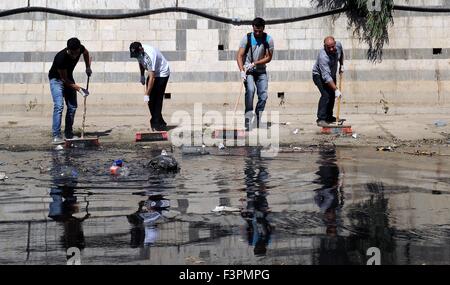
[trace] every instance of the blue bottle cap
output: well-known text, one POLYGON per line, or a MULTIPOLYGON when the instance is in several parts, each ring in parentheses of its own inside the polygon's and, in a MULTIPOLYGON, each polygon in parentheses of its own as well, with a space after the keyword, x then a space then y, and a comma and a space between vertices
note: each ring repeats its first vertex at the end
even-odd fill
POLYGON ((123 161, 119 159, 120 160, 115 160, 114 163, 114 165, 121 167, 122 167, 123 163, 123 161))

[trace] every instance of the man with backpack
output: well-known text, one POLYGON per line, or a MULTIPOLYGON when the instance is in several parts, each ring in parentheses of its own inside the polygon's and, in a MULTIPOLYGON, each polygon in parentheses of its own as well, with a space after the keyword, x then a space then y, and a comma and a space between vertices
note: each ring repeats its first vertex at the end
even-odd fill
POLYGON ((242 80, 246 89, 245 98, 245 127, 248 132, 253 126, 255 118, 256 120, 256 126, 259 127, 262 113, 264 110, 268 95, 267 91, 268 87, 268 77, 266 71, 266 64, 270 62, 272 59, 274 48, 273 38, 264 32, 265 26, 265 21, 261 18, 255 18, 252 23, 253 32, 248 34, 241 40, 238 52, 237 53, 237 62, 242 80), (258 100, 255 110, 256 115, 253 112, 253 102, 255 92, 257 90, 258 100))

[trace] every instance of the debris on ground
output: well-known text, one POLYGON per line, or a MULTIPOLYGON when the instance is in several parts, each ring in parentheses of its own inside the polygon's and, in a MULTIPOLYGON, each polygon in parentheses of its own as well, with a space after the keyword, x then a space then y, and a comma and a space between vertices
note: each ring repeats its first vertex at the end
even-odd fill
POLYGON ((382 104, 382 108, 385 114, 387 114, 389 110, 389 104, 383 92, 381 90, 380 93, 381 94, 383 98, 380 100, 380 104, 382 104))
POLYGON ((442 127, 447 126, 447 122, 443 120, 438 120, 434 122, 434 125, 437 127, 442 127))
POLYGON ((193 264, 201 264, 205 263, 204 261, 197 257, 189 256, 185 258, 186 262, 193 264))
POLYGON ((432 156, 438 154, 435 152, 431 152, 416 150, 418 151, 412 152, 405 152, 405 153, 413 155, 424 156, 432 156))
POLYGON ((378 146, 377 149, 377 151, 387 151, 391 152, 395 151, 396 147, 397 146, 378 146))
POLYGON ((218 146, 219 151, 220 150, 225 149, 225 145, 222 143, 221 142, 218 146))
POLYGON ((298 134, 299 133, 299 129, 298 128, 294 130, 293 133, 294 134, 298 134))
POLYGON ((65 148, 61 145, 59 145, 55 147, 55 150, 62 150, 65 148))
POLYGON ((290 122, 282 122, 279 124, 284 125, 289 125, 292 123, 290 122))
POLYGON ((215 209, 211 210, 214 212, 240 212, 240 209, 226 206, 216 206, 215 209))
POLYGON ((417 150, 414 152, 404 152, 407 154, 417 155, 428 156, 450 156, 450 154, 444 154, 438 153, 434 151, 425 151, 417 150))
POLYGON ((0 181, 4 181, 4 180, 8 179, 8 176, 6 176, 6 173, 2 172, 0 172, 0 181))
POLYGON ((357 135, 356 133, 351 136, 355 139, 359 138, 358 137, 358 133, 357 135))

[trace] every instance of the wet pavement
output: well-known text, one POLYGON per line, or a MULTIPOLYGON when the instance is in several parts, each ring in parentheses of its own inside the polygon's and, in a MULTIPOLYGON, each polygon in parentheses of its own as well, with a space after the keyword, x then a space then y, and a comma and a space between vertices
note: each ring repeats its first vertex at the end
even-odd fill
POLYGON ((297 153, 281 153, 274 157, 264 156, 257 148, 243 148, 211 149, 208 155, 183 152, 177 148, 171 153, 179 163, 179 172, 163 173, 153 171, 146 166, 149 161, 160 154, 161 150, 139 149, 84 150, 0 152, 0 172, 4 172, 9 178, 0 181, 0 264, 67 264, 67 248, 76 247, 81 250, 81 264, 365 264, 370 257, 367 252, 370 247, 380 248, 382 264, 450 264, 450 160, 446 157, 410 156, 393 152, 378 152, 373 148, 326 148, 297 153), (115 159, 122 159, 128 168, 123 175, 111 176, 109 169, 115 159))

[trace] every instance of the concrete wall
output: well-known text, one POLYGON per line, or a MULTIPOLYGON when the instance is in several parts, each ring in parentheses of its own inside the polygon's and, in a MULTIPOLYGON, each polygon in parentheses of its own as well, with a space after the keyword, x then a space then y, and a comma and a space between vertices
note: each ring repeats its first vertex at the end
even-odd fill
MULTIPOLYGON (((41 106, 40 111, 48 114, 52 104, 48 86, 47 74, 55 53, 65 47, 67 38, 77 36, 93 55, 92 78, 90 104, 106 106, 142 104, 142 87, 139 83, 138 63, 129 58, 127 50, 130 43, 136 40, 153 45, 161 49, 170 62, 172 74, 167 91, 172 93, 172 99, 166 103, 172 106, 190 106, 195 102, 205 102, 213 104, 233 103, 240 89, 237 68, 234 58, 240 40, 252 27, 227 25, 184 13, 169 13, 123 20, 88 20, 41 13, 31 13, 0 18, 0 108, 3 112, 28 110, 28 106, 41 106), (223 45, 224 50, 219 50, 218 45, 223 45)), ((270 91, 269 106, 274 109, 279 105, 278 92, 285 92, 286 103, 291 106, 317 103, 317 91, 311 80, 311 68, 325 36, 331 34, 342 42, 347 56, 346 78, 344 86, 345 102, 358 104, 377 103, 384 97, 389 103, 440 106, 449 105, 450 77, 449 67, 450 61, 450 14, 415 13, 396 11, 394 26, 390 28, 390 43, 385 48, 385 57, 382 63, 372 64, 365 59, 366 46, 352 36, 352 31, 347 29, 347 19, 343 16, 334 21, 329 17, 288 24, 268 26, 265 30, 274 37, 276 50, 273 61, 269 65, 270 91), (442 48, 442 54, 433 54, 433 48, 442 48)), ((84 0, 29 0, 31 6, 42 6, 89 13, 123 13, 178 5, 202 10, 216 15, 249 19, 259 16, 269 19, 292 17, 317 12, 312 7, 309 0, 296 1, 252 0, 230 1, 216 0, 84 0)), ((410 0, 407 5, 450 7, 450 0, 423 1, 419 0, 410 0)), ((12 0, 0 2, 0 10, 27 6, 27 0, 12 0)), ((84 65, 81 61, 77 66, 75 78, 81 83, 85 82, 84 65)), ((404 5, 406 1, 394 1, 404 5)))

